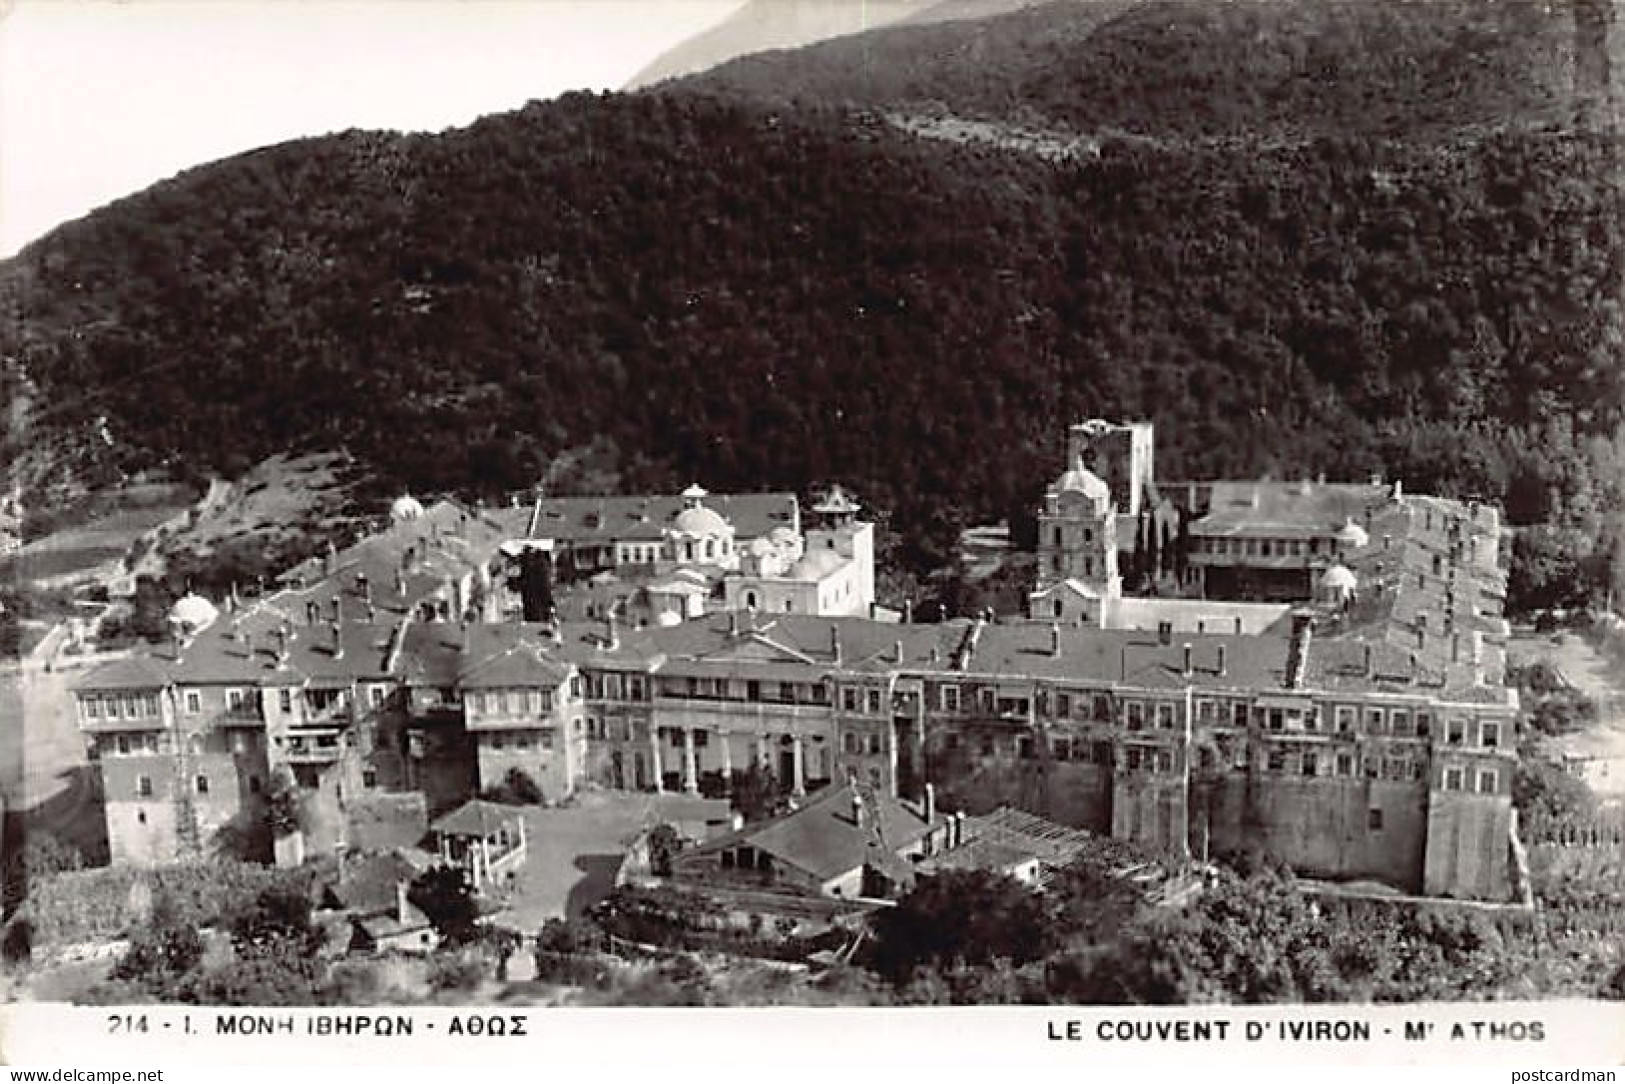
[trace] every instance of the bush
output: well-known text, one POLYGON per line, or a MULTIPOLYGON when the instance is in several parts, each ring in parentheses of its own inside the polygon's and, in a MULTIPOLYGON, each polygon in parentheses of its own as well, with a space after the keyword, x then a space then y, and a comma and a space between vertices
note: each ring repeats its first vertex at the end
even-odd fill
POLYGON ((509 769, 501 783, 488 788, 480 795, 487 800, 512 805, 539 805, 544 803, 546 797, 540 787, 528 773, 517 767, 509 769))

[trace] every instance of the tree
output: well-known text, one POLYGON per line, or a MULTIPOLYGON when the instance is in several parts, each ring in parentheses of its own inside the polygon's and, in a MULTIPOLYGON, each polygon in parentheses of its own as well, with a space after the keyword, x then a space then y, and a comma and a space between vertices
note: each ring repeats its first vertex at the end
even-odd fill
POLYGON ((174 1000, 192 979, 204 956, 204 943, 198 927, 181 916, 173 901, 166 897, 161 897, 155 902, 150 920, 137 928, 124 954, 112 970, 111 977, 117 980, 137 983, 157 1000, 174 1000))
POLYGON ((527 622, 545 622, 553 620, 555 614, 553 560, 552 555, 539 549, 527 548, 519 554, 517 571, 510 579, 510 587, 520 594, 523 611, 523 619, 527 622))
POLYGON ((1554 763, 1529 756, 1521 757, 1513 776, 1513 804, 1525 822, 1539 820, 1558 823, 1589 818, 1596 810, 1597 798, 1584 781, 1554 763))
POLYGON ((486 790, 483 795, 490 800, 510 805, 538 805, 543 803, 545 797, 540 787, 528 772, 516 766, 509 769, 501 783, 486 790))
POLYGON ((741 814, 746 821, 758 821, 772 816, 779 800, 779 786, 771 774, 762 764, 753 764, 742 771, 735 771, 732 786, 732 807, 741 814))
POLYGON ((876 970, 896 984, 905 982, 921 968, 937 968, 956 963, 980 965, 1003 959, 1018 965, 1043 957, 1053 941, 1053 932, 1042 900, 1032 891, 1010 877, 987 872, 952 870, 922 879, 896 906, 880 913, 875 920, 876 943, 873 957, 876 970))
POLYGON ((290 771, 280 767, 273 775, 266 793, 264 817, 274 837, 279 839, 303 829, 303 801, 299 786, 290 771))
POLYGON ((662 823, 654 827, 649 833, 648 840, 651 870, 656 876, 667 877, 671 876, 675 857, 681 849, 682 841, 675 828, 669 824, 662 823))
POLYGON ((426 871, 413 880, 408 890, 408 901, 418 907, 447 944, 459 946, 473 938, 478 914, 478 905, 467 873, 458 867, 440 866, 426 871))
POLYGON ((279 943, 305 946, 313 936, 311 921, 312 904, 308 894, 293 886, 281 885, 262 890, 248 903, 226 917, 226 924, 239 951, 279 943))
POLYGON ((85 864, 83 856, 79 850, 53 833, 41 830, 29 831, 22 852, 22 861, 25 874, 31 880, 84 868, 85 864))

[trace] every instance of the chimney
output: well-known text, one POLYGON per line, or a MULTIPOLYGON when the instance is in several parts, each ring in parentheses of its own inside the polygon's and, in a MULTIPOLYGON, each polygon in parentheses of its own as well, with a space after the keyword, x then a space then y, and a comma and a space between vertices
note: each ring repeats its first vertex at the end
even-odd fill
POLYGON ((407 886, 404 882, 396 881, 396 901, 397 921, 404 925, 408 922, 408 909, 407 886))
POLYGON ((854 788, 851 797, 851 810, 854 824, 861 829, 865 826, 864 807, 864 801, 862 795, 854 788))
POLYGON ((330 626, 332 639, 331 654, 334 659, 343 658, 342 627, 339 622, 335 621, 330 626))
POLYGON ((908 624, 912 623, 913 606, 911 598, 905 598, 904 603, 902 617, 902 624, 908 624))
POLYGON ((903 661, 903 644, 901 640, 894 640, 893 651, 893 661, 900 663, 903 661))
POLYGON ((965 814, 961 809, 953 814, 954 827, 953 834, 953 846, 957 847, 963 846, 965 841, 964 836, 965 814))
POLYGON ((838 627, 832 623, 830 629, 831 652, 835 665, 839 666, 842 662, 842 653, 838 627))
POLYGON ((612 605, 606 612, 607 638, 606 636, 607 647, 611 650, 617 650, 620 645, 618 633, 618 627, 612 605))
POLYGON ((739 616, 737 611, 729 611, 728 632, 731 637, 737 637, 740 631, 739 620, 739 616))
POLYGON ((1059 658, 1062 653, 1060 627, 1058 623, 1052 623, 1050 626, 1050 653, 1051 657, 1059 658))
POLYGON ((340 597, 335 595, 331 600, 330 608, 331 612, 331 620, 334 624, 340 622, 342 618, 342 610, 340 597))
POLYGON ((406 592, 406 584, 404 570, 397 569, 395 575, 395 581, 394 585, 396 595, 404 599, 406 592))
POLYGON ((359 585, 361 594, 363 601, 370 605, 373 601, 371 581, 364 572, 358 574, 359 585))
POLYGON ((376 623, 377 615, 376 607, 369 601, 366 608, 366 619, 369 624, 376 623))
POLYGON ((934 784, 927 782, 924 787, 924 814, 927 825, 934 825, 936 821, 936 796, 934 784))
POLYGON ((276 639, 275 658, 276 664, 279 669, 286 667, 289 655, 288 646, 288 631, 286 626, 278 626, 275 632, 276 639))
POLYGON ((1227 668, 1227 645, 1221 643, 1217 647, 1217 668, 1216 672, 1218 676, 1225 676, 1227 668))
POLYGON ((1183 662, 1182 665, 1182 672, 1184 676, 1188 677, 1192 675, 1193 671, 1193 649, 1191 643, 1187 642, 1182 645, 1183 662))
POLYGON ((1373 676, 1374 668, 1374 651, 1373 646, 1369 643, 1365 643, 1363 653, 1363 674, 1367 677, 1373 676))

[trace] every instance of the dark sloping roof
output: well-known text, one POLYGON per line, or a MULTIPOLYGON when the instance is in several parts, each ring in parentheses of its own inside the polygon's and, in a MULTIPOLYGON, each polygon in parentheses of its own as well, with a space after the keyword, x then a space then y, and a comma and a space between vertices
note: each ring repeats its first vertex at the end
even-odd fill
POLYGON ((172 680, 171 670, 164 660, 150 656, 135 655, 104 663, 75 678, 71 683, 72 689, 85 691, 104 690, 152 690, 166 687, 172 680))
POLYGON ((918 810, 894 798, 878 793, 863 794, 865 822, 860 825, 854 815, 854 787, 848 784, 826 788, 804 807, 768 821, 740 829, 701 846, 691 853, 700 854, 745 844, 771 855, 774 859, 825 881, 870 864, 888 875, 895 867, 896 852, 916 842, 932 829, 918 810))
MULTIPOLYGON (((537 502, 528 525, 530 538, 548 538, 571 543, 610 543, 616 541, 659 541, 684 506, 681 495, 649 495, 643 496, 573 497, 543 498, 537 502)), ((721 515, 732 526, 736 540, 742 541, 765 535, 775 527, 799 523, 797 497, 788 491, 729 495, 709 494, 703 498, 703 505, 721 515)))
POLYGON ((446 835, 485 837, 493 834, 503 827, 510 827, 522 819, 520 811, 510 806, 475 798, 433 821, 432 827, 435 832, 446 835))
POLYGON ((327 893, 342 907, 363 916, 396 912, 400 886, 410 884, 426 867, 400 852, 388 852, 344 858, 339 874, 327 886, 327 893))
POLYGON ((544 627, 538 624, 479 624, 469 626, 464 639, 465 663, 456 680, 465 688, 556 687, 569 676, 570 666, 553 655, 553 646, 544 627))

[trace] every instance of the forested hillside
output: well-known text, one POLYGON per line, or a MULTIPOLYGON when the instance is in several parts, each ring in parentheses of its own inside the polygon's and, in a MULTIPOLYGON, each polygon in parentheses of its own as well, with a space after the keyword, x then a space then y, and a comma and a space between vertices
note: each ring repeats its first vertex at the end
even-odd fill
POLYGON ((1601 16, 1606 0, 1053 0, 1015 12, 971 22, 892 26, 795 51, 744 57, 683 82, 690 87, 754 99, 894 106, 934 103, 964 115, 1062 125, 1080 133, 1239 139, 1253 142, 1324 134, 1399 137, 1410 143, 1456 136, 1470 129, 1573 116, 1576 85, 1606 75, 1594 58, 1612 49, 1601 16))
POLYGON ((1544 49, 1558 65, 1569 29, 1531 22, 1536 5, 1490 5, 1508 20, 1492 32, 1473 4, 1314 5, 1316 12, 1380 11, 1378 21, 1326 17, 1323 34, 1366 55, 1282 86, 1252 75, 1319 56, 1285 17, 1270 31, 1258 11, 1308 5, 1168 5, 1158 24, 1100 22, 1097 4, 1070 8, 1092 31, 1165 35, 1085 67, 1064 51, 1023 64, 992 45, 1062 8, 886 33, 969 34, 976 62, 899 76, 935 80, 932 99, 990 115, 1015 103, 1091 136, 1093 151, 1059 162, 907 135, 883 118, 889 100, 787 102, 728 77, 635 96, 569 96, 435 137, 356 132, 279 146, 196 170, 55 232, 0 269, 3 348, 37 389, 33 442, 53 435, 129 466, 169 461, 232 471, 282 449, 347 447, 393 484, 488 493, 528 483, 557 451, 608 437, 631 485, 794 486, 839 477, 892 517, 916 565, 941 561, 957 525, 1031 505, 1054 470, 1064 423, 1094 414, 1155 419, 1159 475, 1389 473, 1420 487, 1507 500, 1513 518, 1579 532, 1586 576, 1600 583, 1614 542, 1600 510, 1617 505, 1621 474, 1622 203, 1614 137, 1551 78, 1521 67, 1544 49))

